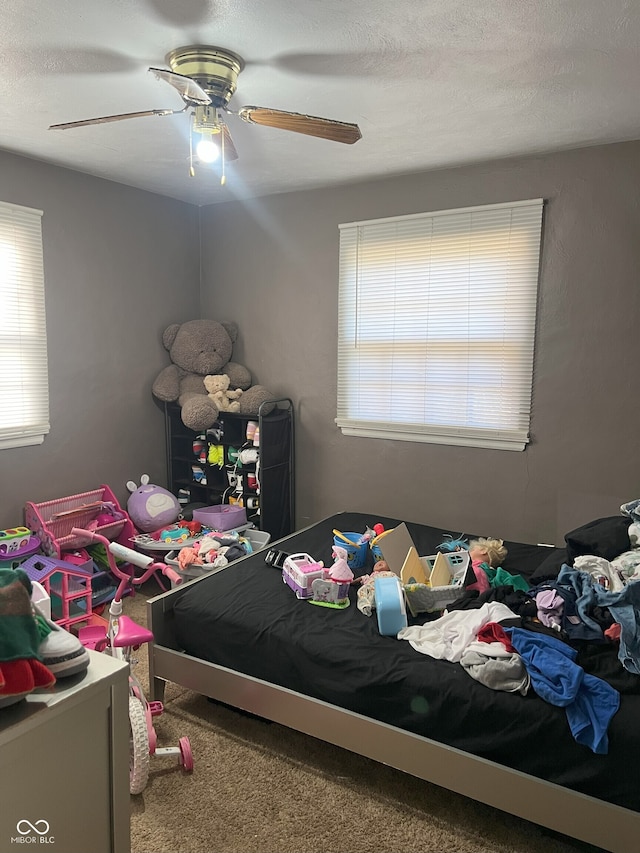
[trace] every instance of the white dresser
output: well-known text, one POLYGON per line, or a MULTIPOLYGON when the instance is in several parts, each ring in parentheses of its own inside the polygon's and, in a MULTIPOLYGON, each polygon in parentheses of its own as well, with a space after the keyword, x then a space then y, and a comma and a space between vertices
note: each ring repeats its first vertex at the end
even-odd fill
POLYGON ((91 661, 86 674, 60 680, 52 691, 33 693, 17 704, 0 709, 0 852, 46 850, 52 853, 130 853, 129 739, 128 718, 128 665, 103 654, 90 651, 91 661))

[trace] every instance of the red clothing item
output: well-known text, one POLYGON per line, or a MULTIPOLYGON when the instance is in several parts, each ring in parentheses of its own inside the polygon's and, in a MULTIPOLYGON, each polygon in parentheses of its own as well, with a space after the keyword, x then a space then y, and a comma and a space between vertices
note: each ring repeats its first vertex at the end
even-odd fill
POLYGON ((604 631, 604 635, 610 640, 615 642, 619 642, 621 633, 621 625, 615 621, 609 628, 604 631))
POLYGON ((56 679, 52 672, 37 659, 21 659, 10 661, 4 661, 0 663, 0 696, 14 696, 29 693, 37 688, 49 688, 55 684, 56 679))
POLYGON ((513 653, 516 651, 511 642, 509 637, 499 623, 495 622, 489 622, 480 628, 477 635, 478 641, 490 643, 493 642, 501 642, 509 653, 513 653))

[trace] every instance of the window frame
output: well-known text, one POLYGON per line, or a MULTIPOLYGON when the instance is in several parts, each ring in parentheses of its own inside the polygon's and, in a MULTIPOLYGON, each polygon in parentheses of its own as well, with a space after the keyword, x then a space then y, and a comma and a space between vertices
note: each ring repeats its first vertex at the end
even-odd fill
POLYGON ((536 199, 437 211, 340 224, 340 250, 338 332, 338 405, 336 423, 344 435, 521 451, 529 444, 542 243, 544 199, 536 199), (457 294, 465 292, 456 265, 469 264, 466 283, 468 297, 462 308, 467 312, 467 334, 446 340, 425 308, 451 283, 457 294), (426 389, 439 386, 425 380, 417 396, 416 411, 409 413, 413 392, 396 390, 386 376, 401 374, 400 363, 409 367, 406 385, 416 385, 420 365, 425 373, 441 370, 437 378, 449 377, 431 396, 426 389), (424 299, 417 301, 416 316, 426 310, 429 329, 422 344, 429 355, 412 354, 411 330, 420 321, 410 316, 414 305, 406 300, 411 287, 426 287, 424 299), (503 306, 502 338, 478 335, 478 321, 471 318, 471 310, 481 302, 490 318, 497 304, 503 306), (447 423, 446 398, 455 395, 456 384, 450 377, 467 370, 466 380, 459 383, 459 395, 474 412, 475 426, 468 420, 447 423), (487 375, 492 362, 500 378, 494 397, 500 401, 482 408, 482 402, 467 400, 481 396, 471 377, 480 374, 479 362, 487 375), (379 417, 366 402, 367 393, 375 398, 374 366, 381 365, 380 408, 394 416, 391 397, 404 398, 406 424, 396 412, 394 421, 379 417), (437 291, 437 237, 446 244, 447 264, 455 270, 441 276, 437 291), (412 234, 416 241, 430 239, 424 270, 420 265, 423 246, 411 248, 412 234), (420 400, 431 413, 431 422, 420 422, 420 400), (379 295, 381 317, 374 317, 372 296, 379 295), (386 296, 384 263, 389 264, 388 300, 386 296), (504 257, 526 262, 522 267, 506 263, 504 257), (438 337, 442 338, 440 350, 451 350, 448 355, 438 357, 438 337), (501 287, 505 294, 503 303, 495 303, 501 287), (387 319, 383 306, 393 304, 393 310, 387 319), (472 246, 476 245, 476 265, 472 266, 472 246), (412 261, 417 265, 410 275, 406 271, 412 261), (488 241, 484 231, 498 236, 488 241), (464 245, 468 247, 468 256, 461 255, 464 245), (362 375, 362 393, 356 382, 362 375), (433 419, 434 408, 443 410, 433 419), (504 418, 498 426, 489 422, 504 418), (507 323, 507 315, 518 322, 507 323), (399 236, 394 247, 394 233, 399 236))
POLYGON ((0 201, 0 300, 6 320, 0 327, 0 389, 5 406, 0 415, 0 450, 41 444, 50 430, 49 392, 42 227, 43 211, 7 202, 0 201))

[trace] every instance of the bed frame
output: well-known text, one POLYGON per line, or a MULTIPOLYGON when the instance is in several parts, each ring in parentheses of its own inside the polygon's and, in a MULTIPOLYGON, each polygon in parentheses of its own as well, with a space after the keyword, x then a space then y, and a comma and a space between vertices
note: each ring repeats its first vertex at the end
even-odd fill
MULTIPOLYGON (((149 673, 151 697, 162 701, 166 681, 170 682, 379 762, 511 814, 614 853, 637 853, 640 842, 640 813, 577 792, 361 715, 224 667, 191 656, 181 651, 175 637, 173 607, 185 589, 179 586, 147 602, 148 624, 154 635, 154 643, 149 645, 149 673)), ((189 583, 208 583, 209 574, 189 583)))

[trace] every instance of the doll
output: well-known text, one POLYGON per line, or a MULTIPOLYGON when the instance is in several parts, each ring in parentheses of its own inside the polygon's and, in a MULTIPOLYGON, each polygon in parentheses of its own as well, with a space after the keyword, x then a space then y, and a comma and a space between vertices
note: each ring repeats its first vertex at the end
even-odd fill
POLYGON ((469 550, 469 545, 466 539, 462 533, 458 538, 454 538, 451 534, 444 534, 444 541, 438 545, 436 551, 442 553, 450 553, 463 550, 469 550))
POLYGON ((334 562, 327 571, 327 578, 339 584, 349 584, 354 580, 354 575, 348 564, 347 559, 348 552, 343 548, 335 545, 331 554, 334 558, 334 562))
POLYGON ((359 610, 367 616, 371 616, 373 608, 375 607, 375 589, 374 585, 376 577, 398 577, 395 573, 390 570, 388 564, 383 560, 379 560, 374 564, 373 571, 370 575, 364 575, 357 579, 362 584, 357 593, 357 606, 359 610))
POLYGON ((477 590, 481 593, 491 588, 486 572, 482 569, 483 564, 491 568, 499 567, 506 557, 508 553, 502 539, 490 538, 473 539, 469 544, 469 551, 472 567, 476 578, 475 582, 467 586, 467 589, 477 590))

